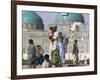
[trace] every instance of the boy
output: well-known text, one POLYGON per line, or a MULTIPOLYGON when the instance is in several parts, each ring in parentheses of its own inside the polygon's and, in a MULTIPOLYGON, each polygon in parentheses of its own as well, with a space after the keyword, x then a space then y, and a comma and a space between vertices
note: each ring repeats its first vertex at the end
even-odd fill
POLYGON ((44 59, 44 61, 42 65, 42 68, 47 68, 52 67, 52 63, 50 59, 49 60, 49 55, 47 54, 45 54, 44 59))
POLYGON ((48 35, 50 43, 49 52, 50 57, 51 59, 51 54, 50 56, 52 49, 53 51, 54 38, 53 40, 54 32, 53 27, 50 27, 49 30, 48 35))
POLYGON ((75 60, 75 63, 78 64, 79 59, 78 55, 79 51, 77 44, 77 40, 74 40, 73 48, 73 52, 72 52, 74 56, 75 60))

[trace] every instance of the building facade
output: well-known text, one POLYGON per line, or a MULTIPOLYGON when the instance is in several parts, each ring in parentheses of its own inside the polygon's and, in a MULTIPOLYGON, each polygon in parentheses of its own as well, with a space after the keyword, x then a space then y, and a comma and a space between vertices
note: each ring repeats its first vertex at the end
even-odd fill
MULTIPOLYGON (((88 58, 89 53, 88 55, 89 51, 89 25, 86 25, 84 20, 84 16, 80 13, 59 13, 56 15, 55 24, 53 25, 57 25, 57 29, 59 32, 63 32, 63 34, 64 34, 67 39, 68 37, 68 44, 65 45, 67 46, 66 49, 67 53, 66 54, 66 59, 72 59, 72 54, 73 42, 76 38, 78 40, 79 54, 80 52, 79 56, 82 56, 84 59, 84 56, 87 56, 88 58), (77 22, 82 24, 78 25, 75 25, 75 28, 73 34, 70 30, 75 22, 76 24, 77 22)), ((41 17, 33 11, 23 11, 22 14, 22 31, 23 29, 22 34, 23 36, 22 40, 23 39, 22 43, 23 42, 22 46, 23 52, 21 53, 25 54, 26 53, 27 55, 27 49, 29 44, 28 43, 29 39, 33 39, 35 45, 41 45, 41 46, 44 50, 45 53, 49 53, 49 46, 48 31, 45 31, 44 28, 49 26, 49 25, 44 27, 44 25, 41 17)))

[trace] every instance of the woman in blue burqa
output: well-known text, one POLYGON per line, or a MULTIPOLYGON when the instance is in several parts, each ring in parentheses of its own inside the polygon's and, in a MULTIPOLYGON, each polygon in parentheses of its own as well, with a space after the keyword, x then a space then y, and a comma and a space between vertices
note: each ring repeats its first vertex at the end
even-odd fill
POLYGON ((58 46, 60 58, 61 65, 62 64, 66 63, 65 62, 65 50, 64 41, 63 43, 64 38, 62 32, 59 32, 57 39, 58 46))

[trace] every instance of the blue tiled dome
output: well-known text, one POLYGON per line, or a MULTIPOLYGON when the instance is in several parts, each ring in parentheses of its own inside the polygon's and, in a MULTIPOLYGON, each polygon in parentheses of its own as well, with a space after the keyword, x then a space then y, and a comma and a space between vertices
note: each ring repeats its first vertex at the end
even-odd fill
POLYGON ((38 14, 33 11, 22 11, 22 23, 26 23, 35 24, 43 24, 43 22, 41 18, 38 14))
POLYGON ((65 19, 69 21, 76 21, 84 23, 84 16, 80 13, 69 13, 65 14, 67 13, 61 14, 63 13, 58 13, 56 17, 56 20, 64 20, 65 19))

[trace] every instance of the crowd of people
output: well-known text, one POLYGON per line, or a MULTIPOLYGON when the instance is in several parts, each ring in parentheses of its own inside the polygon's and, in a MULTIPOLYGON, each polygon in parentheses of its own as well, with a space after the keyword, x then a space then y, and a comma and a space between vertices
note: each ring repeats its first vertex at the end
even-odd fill
MULTIPOLYGON (((63 32, 61 32, 57 31, 57 26, 52 27, 52 25, 49 29, 48 34, 48 36, 50 44, 49 48, 50 50, 49 49, 49 54, 45 54, 44 56, 44 51, 41 46, 42 45, 38 45, 36 46, 35 47, 34 42, 31 38, 29 41, 29 45, 30 44, 28 48, 28 58, 29 66, 33 68, 36 68, 37 65, 40 65, 44 68, 52 67, 56 67, 63 66, 63 65, 65 62, 66 45, 68 44, 68 39, 64 36, 63 32)), ((77 40, 74 40, 73 49, 72 53, 73 53, 76 60, 75 61, 77 65, 78 63, 78 53, 79 53, 77 44, 77 40)))
POLYGON ((52 64, 50 58, 49 60, 49 55, 47 54, 44 55, 44 51, 41 46, 42 45, 38 45, 36 46, 35 47, 34 42, 31 38, 29 41, 28 54, 28 60, 29 68, 36 68, 37 65, 42 65, 40 66, 44 68, 51 67, 52 64))

